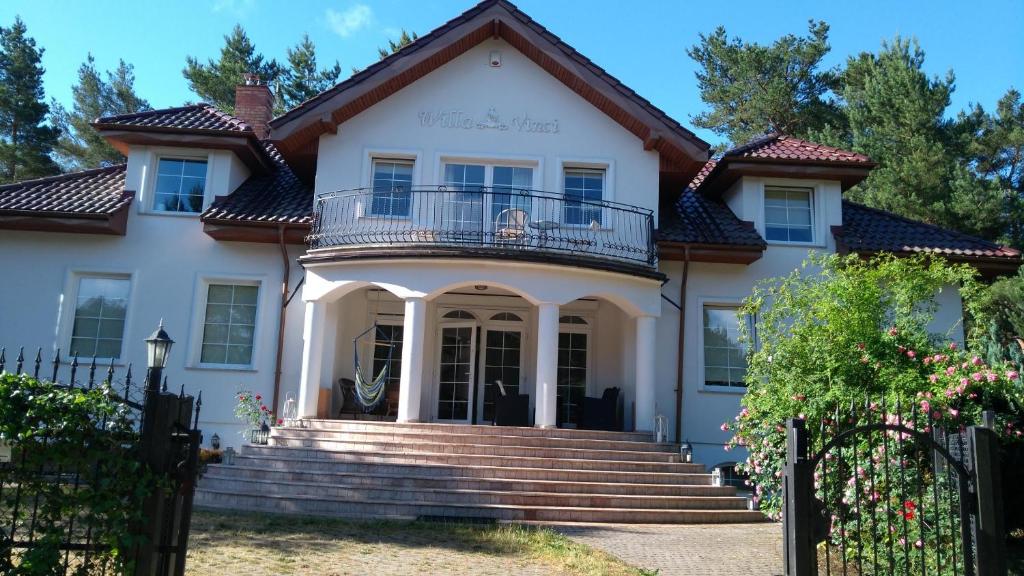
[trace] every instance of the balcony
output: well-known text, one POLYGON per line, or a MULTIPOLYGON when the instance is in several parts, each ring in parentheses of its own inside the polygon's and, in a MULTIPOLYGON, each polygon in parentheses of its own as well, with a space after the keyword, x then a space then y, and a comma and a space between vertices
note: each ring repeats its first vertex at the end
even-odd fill
POLYGON ((356 189, 323 194, 316 198, 312 228, 307 240, 314 258, 319 254, 332 254, 336 256, 448 255, 476 257, 498 256, 545 262, 551 261, 603 268, 629 268, 652 272, 656 262, 656 251, 653 241, 653 215, 651 210, 620 203, 591 200, 542 191, 486 187, 461 188, 435 186, 385 189, 356 189))

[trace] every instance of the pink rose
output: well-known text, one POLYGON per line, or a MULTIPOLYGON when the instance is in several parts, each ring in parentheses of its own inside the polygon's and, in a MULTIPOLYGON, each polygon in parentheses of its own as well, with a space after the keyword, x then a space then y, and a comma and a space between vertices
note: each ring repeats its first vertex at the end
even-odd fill
POLYGON ((971 377, 974 381, 979 382, 983 379, 983 375, 980 373, 976 372, 971 375, 971 377))
POLYGON ((945 372, 945 374, 950 376, 954 374, 956 371, 956 367, 952 366, 948 366, 945 372))
POLYGON ((971 360, 971 362, 974 366, 978 366, 982 365, 982 360, 977 356, 973 356, 971 360))
POLYGON ((950 343, 948 346, 949 350, 956 350, 958 345, 957 344, 956 342, 950 342, 950 343))
POLYGON ((1016 380, 1020 377, 1018 372, 1014 370, 1009 370, 1011 371, 1006 372, 1006 378, 1009 380, 1016 380))
POLYGON ((889 336, 891 336, 895 337, 898 333, 898 329, 895 327, 891 327, 888 331, 889 336))
POLYGON ((998 375, 994 372, 990 371, 986 373, 986 377, 988 381, 989 382, 993 382, 997 381, 998 377, 998 375))
POLYGON ((908 350, 907 353, 906 353, 908 357, 912 359, 916 358, 916 352, 913 350, 908 350))
POLYGON ((929 378, 930 382, 935 383, 938 381, 938 376, 934 374, 933 374, 929 376, 929 378))
POLYGON ((930 411, 931 407, 930 402, 926 401, 928 400, 924 400, 920 402, 920 405, 921 411, 926 413, 930 411))

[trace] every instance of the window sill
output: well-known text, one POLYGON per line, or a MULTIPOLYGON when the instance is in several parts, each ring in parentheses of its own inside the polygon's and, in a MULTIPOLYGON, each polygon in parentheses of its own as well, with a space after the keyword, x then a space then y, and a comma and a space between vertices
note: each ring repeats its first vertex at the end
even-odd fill
POLYGON ((797 242, 773 240, 766 240, 766 244, 770 246, 798 247, 803 248, 824 248, 825 244, 813 241, 809 242, 797 242))
POLYGON ((748 389, 745 387, 736 387, 714 386, 702 385, 698 388, 698 392, 703 393, 730 395, 745 395, 748 389))
POLYGON ((164 216, 178 218, 196 218, 198 219, 206 208, 204 210, 199 212, 176 212, 170 211, 148 210, 140 210, 140 214, 151 216, 164 216))
POLYGON ((185 366, 185 370, 206 371, 217 371, 255 373, 259 370, 249 365, 228 365, 206 364, 189 364, 185 366))
POLYGON ((358 217, 360 221, 390 221, 411 222, 412 220, 411 216, 405 215, 363 215, 358 217))

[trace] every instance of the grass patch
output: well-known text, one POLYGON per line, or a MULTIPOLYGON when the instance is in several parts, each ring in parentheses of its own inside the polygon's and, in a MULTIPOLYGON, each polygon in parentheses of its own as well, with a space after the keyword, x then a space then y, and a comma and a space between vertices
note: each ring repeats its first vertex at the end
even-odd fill
POLYGON ((410 574, 417 573, 444 574, 558 574, 588 576, 642 576, 654 573, 629 566, 612 556, 571 540, 549 529, 505 524, 470 524, 451 522, 356 521, 338 519, 197 511, 193 517, 187 572, 188 576, 209 576, 225 574, 280 575, 410 574))

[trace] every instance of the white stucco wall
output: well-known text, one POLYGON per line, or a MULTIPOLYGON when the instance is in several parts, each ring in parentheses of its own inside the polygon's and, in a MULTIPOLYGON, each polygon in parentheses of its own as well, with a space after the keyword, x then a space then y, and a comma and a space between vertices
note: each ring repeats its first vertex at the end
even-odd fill
POLYGON ((435 185, 444 182, 442 164, 447 160, 466 163, 508 163, 534 167, 534 189, 562 192, 562 165, 607 167, 606 199, 658 210, 659 159, 656 152, 644 151, 641 141, 502 40, 488 40, 339 126, 336 134, 321 136, 315 191, 319 193, 369 186, 372 157, 415 158, 414 185, 435 185), (445 127, 440 120, 432 126, 423 126, 419 114, 462 113, 458 118, 485 121, 490 107, 496 111, 507 130, 445 127), (518 130, 518 121, 527 118, 552 125, 557 120, 557 133, 518 130), (492 51, 501 52, 502 67, 489 67, 489 56, 492 51))
MULTIPOLYGON (((48 361, 58 347, 66 358, 74 315, 74 300, 80 275, 96 273, 126 275, 132 280, 124 335, 125 353, 114 366, 120 378, 131 361, 136 386, 141 386, 146 372, 145 339, 154 331, 162 317, 168 334, 176 341, 165 372, 170 386, 176 390, 183 384, 189 394, 204 393, 200 424, 207 439, 216 431, 227 443, 240 444, 233 412, 235 390, 241 387, 260 392, 271 402, 283 262, 277 245, 217 241, 203 233, 198 215, 173 215, 154 213, 146 209, 151 204, 151 180, 157 154, 208 158, 207 201, 229 192, 249 171, 230 152, 201 150, 133 148, 129 156, 126 189, 140 191, 129 211, 126 237, 0 230, 0 266, 5 272, 0 287, 0 346, 6 347, 8 360, 13 358, 22 345, 33 355, 39 346, 48 361), (205 281, 234 281, 258 282, 259 298, 252 366, 248 369, 220 369, 197 366, 204 317, 205 281)), ((296 330, 301 334, 303 304, 298 296, 289 308, 293 314, 286 329, 293 341, 296 330)), ((298 360, 286 358, 283 380, 298 380, 298 360)), ((293 289, 302 275, 302 269, 293 264, 290 281, 293 289)), ((289 258, 296 259, 304 248, 289 247, 289 258)))

